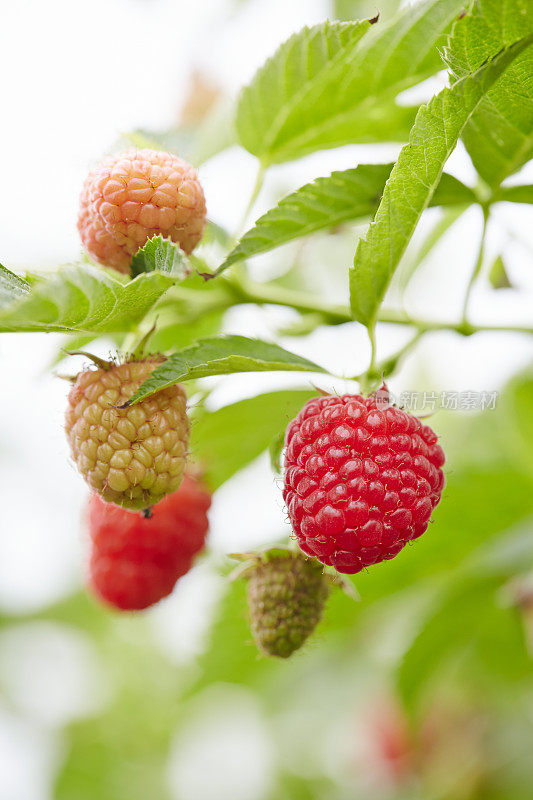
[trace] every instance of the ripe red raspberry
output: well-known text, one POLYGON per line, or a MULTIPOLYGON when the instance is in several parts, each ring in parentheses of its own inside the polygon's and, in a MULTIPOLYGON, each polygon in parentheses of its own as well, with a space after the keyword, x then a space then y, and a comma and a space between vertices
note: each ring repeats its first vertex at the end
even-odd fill
POLYGON ((203 548, 208 528, 207 512, 211 503, 211 495, 198 481, 186 475, 178 491, 168 496, 154 507, 150 518, 145 518, 141 513, 123 509, 111 503, 106 503, 95 493, 89 503, 88 518, 91 547, 89 566, 89 583, 100 598, 116 608, 126 610, 139 610, 154 604, 171 592, 177 580, 190 570, 195 555, 203 548))
POLYGON ((165 495, 176 491, 180 485, 185 467, 189 438, 189 422, 186 411, 186 392, 180 384, 159 391, 154 395, 130 407, 121 408, 161 361, 159 357, 82 371, 78 376, 70 392, 66 416, 66 432, 73 458, 80 472, 91 488, 100 494, 105 500, 130 509, 143 509, 160 501, 165 495))
POLYGON ((169 153, 146 149, 132 149, 121 154, 109 157, 88 175, 81 194, 78 227, 83 244, 94 259, 104 265, 128 273, 132 255, 152 237, 159 234, 179 244, 186 253, 190 253, 201 239, 206 222, 206 210, 204 194, 196 172, 187 162, 169 153))
POLYGON ((344 573, 355 573, 368 566, 393 557, 410 541, 425 533, 432 512, 440 500, 445 481, 441 468, 444 463, 444 454, 432 429, 410 414, 389 405, 386 392, 380 391, 379 402, 374 395, 365 399, 360 395, 326 396, 310 399, 286 430, 284 495, 290 519, 300 547, 306 553, 344 573))

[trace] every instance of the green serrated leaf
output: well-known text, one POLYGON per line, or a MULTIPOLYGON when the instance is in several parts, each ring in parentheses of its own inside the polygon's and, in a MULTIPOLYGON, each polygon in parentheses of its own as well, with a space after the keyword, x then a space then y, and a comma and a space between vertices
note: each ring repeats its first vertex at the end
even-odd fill
MULTIPOLYGON (((373 4, 367 0, 333 0, 333 8, 334 18, 338 20, 349 20, 364 18, 372 8, 373 4)), ((387 18, 387 19, 396 13, 400 4, 400 0, 380 0, 379 7, 380 19, 387 18)))
POLYGON ((518 41, 496 56, 473 74, 461 79, 450 88, 446 88, 419 110, 408 144, 402 150, 386 185, 381 203, 366 238, 359 241, 350 275, 351 305, 354 318, 368 326, 372 326, 392 276, 437 185, 446 161, 453 151, 466 123, 482 99, 508 67, 533 41, 532 35, 518 41))
POLYGON ((175 281, 171 276, 158 273, 143 274, 130 281, 125 282, 118 272, 116 278, 111 276, 111 271, 85 265, 65 267, 56 272, 34 278, 30 290, 0 310, 0 331, 29 331, 97 333, 129 330, 140 320, 175 281))
POLYGON ((30 284, 22 278, 16 275, 0 264, 0 310, 14 301, 25 296, 30 290, 30 284))
POLYGON ((265 451, 274 437, 283 436, 285 428, 307 401, 317 393, 312 390, 283 390, 263 394, 228 405, 213 412, 201 410, 194 418, 191 433, 191 456, 205 472, 205 478, 213 490, 217 488, 265 451), (240 446, 234 446, 237 440, 240 446))
POLYGON ((310 84, 318 84, 326 71, 342 60, 369 29, 370 21, 351 23, 323 23, 310 28, 304 28, 281 45, 275 53, 258 71, 250 84, 243 91, 238 105, 236 125, 239 138, 244 147, 265 161, 268 154, 272 153, 275 137, 284 120, 293 108, 300 106, 300 98, 310 84))
MULTIPOLYGON (((521 54, 509 68, 499 82, 484 97, 462 132, 462 139, 479 174, 491 187, 495 187, 533 157, 533 48, 521 54)), ((457 23, 445 55, 453 75, 457 80, 475 71, 497 52, 533 31, 533 3, 529 0, 475 0, 472 12, 457 23)))
MULTIPOLYGON (((315 232, 331 228, 345 222, 365 219, 373 215, 379 204, 385 184, 392 170, 393 164, 369 164, 338 172, 305 185, 281 200, 278 205, 259 218, 253 228, 246 233, 218 270, 220 271, 245 258, 269 251, 285 243, 315 232)), ((443 174, 431 201, 430 205, 467 205, 477 201, 473 191, 451 175, 443 174)))
POLYGON ((239 372, 274 371, 292 371, 327 372, 321 367, 307 359, 285 350, 276 344, 234 335, 229 335, 200 340, 194 345, 172 355, 156 369, 128 401, 128 405, 132 405, 162 389, 182 381, 239 372))
POLYGON ((158 235, 147 241, 145 245, 131 258, 131 274, 135 276, 145 273, 155 271, 166 274, 178 279, 183 279, 192 273, 192 267, 186 254, 173 242, 158 235))
POLYGON ((436 45, 462 7, 462 0, 427 0, 406 10, 387 24, 375 24, 372 29, 369 21, 349 23, 327 23, 304 29, 286 41, 260 70, 242 94, 237 111, 237 130, 241 143, 265 165, 290 160, 319 149, 333 147, 352 142, 387 141, 405 141, 417 109, 396 105, 395 98, 398 93, 434 73, 441 65, 436 45))

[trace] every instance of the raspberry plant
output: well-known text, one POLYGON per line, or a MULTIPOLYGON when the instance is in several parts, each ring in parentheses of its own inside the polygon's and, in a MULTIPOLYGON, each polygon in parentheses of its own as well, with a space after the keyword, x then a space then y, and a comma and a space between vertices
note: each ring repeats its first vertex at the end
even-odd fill
MULTIPOLYGON (((94 167, 82 191, 78 228, 85 249, 79 260, 51 272, 19 274, 0 267, 0 332, 62 333, 61 352, 112 350, 112 362, 99 361, 73 377, 65 427, 76 466, 92 488, 90 581, 97 594, 119 609, 141 609, 166 596, 191 565, 192 553, 177 559, 174 538, 157 527, 167 505, 186 488, 185 468, 195 465, 212 493, 269 447, 275 474, 281 469, 295 552, 255 552, 249 580, 254 638, 265 652, 286 658, 303 643, 319 620, 330 587, 321 566, 352 574, 364 602, 389 601, 394 591, 416 586, 417 629, 396 668, 395 689, 414 715, 453 642, 460 653, 474 651, 468 666, 474 674, 491 634, 500 635, 499 650, 514 652, 512 676, 520 681, 525 670, 523 654, 502 621, 505 612, 492 601, 511 574, 521 569, 524 547, 500 559, 466 549, 466 532, 498 533, 520 520, 514 508, 531 495, 531 478, 501 471, 502 453, 495 449, 476 486, 463 479, 458 459, 447 458, 453 474, 435 518, 445 532, 431 550, 432 529, 425 534, 444 488, 444 455, 431 426, 392 404, 377 409, 375 396, 385 378, 393 383, 399 366, 422 338, 441 329, 466 338, 485 332, 533 335, 533 326, 475 320, 471 313, 472 290, 486 274, 495 290, 509 284, 504 253, 487 269, 485 243, 497 203, 532 204, 533 188, 516 176, 533 154, 533 88, 531 82, 533 9, 527 0, 423 0, 387 17, 328 22, 301 30, 284 42, 239 94, 227 131, 211 116, 168 132, 135 131, 124 149, 94 167), (443 235, 474 206, 482 220, 481 235, 458 318, 440 320, 437 296, 424 317, 410 316, 401 300, 407 284, 443 235), (304 258, 284 265, 281 276, 265 283, 253 279, 253 259, 289 244, 305 246, 318 233, 332 241, 351 234, 355 226, 366 226, 360 236, 353 234, 353 257, 343 265, 348 291, 343 303, 333 303, 311 287, 304 258), (283 197, 250 224, 271 168, 322 151, 356 143, 401 144, 395 163, 360 163, 306 183, 283 197), (202 188, 203 163, 235 143, 256 158, 256 180, 241 223, 229 232, 209 218, 209 193, 202 188), (347 362, 340 377, 299 353, 299 336, 338 325, 347 338, 356 325, 368 333, 369 362, 360 374, 347 362), (282 371, 294 373, 294 389, 268 392, 213 410, 209 403, 213 376, 282 371), (249 306, 291 309, 296 321, 267 340, 226 333, 229 310, 249 306), (445 170, 447 162, 459 143, 465 148, 477 176, 467 184, 445 170), (399 95, 444 71, 447 86, 421 105, 399 95), (391 355, 383 358, 381 335, 385 323, 413 335, 391 355), (429 207, 441 214, 418 251, 413 249, 413 235, 429 207), (345 378, 346 392, 337 397, 330 386, 339 377, 345 378), (503 506, 497 523, 490 503, 494 495, 503 506), (294 352, 280 345, 284 335, 294 336, 294 352), (424 541, 399 551, 424 533, 424 541), (217 133, 206 146, 206 130, 217 133), (185 393, 195 401, 185 410, 185 393)), ((205 680, 231 680, 237 668, 246 673, 235 642, 242 642, 243 595, 227 594, 219 610, 229 627, 214 630, 211 648, 223 654, 216 668, 204 662, 205 680)), ((474 426, 464 437, 476 452, 484 438, 474 426)), ((509 396, 518 407, 522 386, 510 386, 509 396)), ((168 723, 166 702, 160 699, 158 714, 168 723)), ((351 622, 365 611, 342 611, 351 622)), ((68 785, 57 796, 73 796, 68 785)), ((367 628, 379 627, 369 614, 367 628)))
MULTIPOLYGON (((79 374, 69 396, 66 429, 73 457, 82 475, 104 500, 133 509, 148 509, 180 485, 189 446, 184 383, 195 389, 202 378, 241 372, 285 370, 310 373, 327 386, 327 369, 272 342, 221 333, 198 339, 195 332, 203 323, 219 329, 223 312, 239 304, 277 305, 298 310, 306 329, 354 321, 367 327, 372 355, 366 372, 352 378, 366 395, 392 373, 413 344, 430 329, 447 328, 465 336, 497 326, 473 324, 469 318, 469 296, 483 265, 483 245, 492 205, 499 200, 529 201, 530 188, 503 184, 529 157, 527 113, 519 116, 507 95, 517 96, 527 84, 528 49, 532 41, 530 7, 518 0, 510 27, 502 5, 480 0, 465 14, 462 0, 426 0, 385 25, 377 17, 350 22, 330 22, 300 31, 283 44, 241 92, 234 121, 239 143, 258 159, 257 179, 244 220, 251 214, 268 167, 349 142, 408 140, 394 164, 362 164, 306 184, 278 202, 247 231, 233 236, 212 225, 205 237, 217 245, 197 249, 205 227, 205 195, 194 168, 173 153, 138 147, 108 158, 90 172, 81 194, 78 228, 86 251, 81 261, 48 275, 19 276, 2 267, 1 331, 67 332, 73 341, 95 342, 104 332, 114 338, 122 354, 135 351, 131 361, 121 354, 117 365, 102 363, 79 374), (454 218, 472 204, 479 204, 484 218, 483 237, 468 287, 462 319, 438 324, 413 318, 382 302, 423 212, 429 205, 454 209, 454 218), (312 294, 250 279, 246 265, 253 257, 316 232, 371 217, 372 223, 356 243, 353 265, 349 266, 350 297, 347 306, 330 306, 312 294), (397 103, 397 92, 415 84, 445 66, 450 84, 420 108, 397 103), (380 321, 415 329, 413 341, 386 362, 377 360, 380 321), (476 186, 468 186, 443 170, 461 137, 480 175, 476 186), (386 52, 389 66, 375 70, 386 52), (488 116, 496 114, 497 124, 486 126, 488 116)), ((310 399, 286 434, 285 497, 292 526, 302 550, 348 573, 395 556, 406 542, 422 534, 443 488, 442 451, 432 430, 399 409, 378 410, 370 398, 310 399)), ((200 455, 209 474, 210 460, 225 457, 207 450, 200 455)), ((282 418, 289 420, 291 395, 281 398, 282 418)))

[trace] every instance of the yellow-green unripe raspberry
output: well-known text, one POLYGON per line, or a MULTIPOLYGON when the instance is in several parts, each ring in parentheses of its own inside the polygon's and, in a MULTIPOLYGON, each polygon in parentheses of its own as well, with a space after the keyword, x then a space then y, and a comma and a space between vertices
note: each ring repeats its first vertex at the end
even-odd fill
POLYGON ((330 589, 330 582, 323 572, 323 567, 314 559, 309 559, 299 554, 276 549, 258 556, 256 564, 245 573, 249 578, 248 589, 248 599, 252 634, 257 645, 266 655, 287 658, 302 646, 320 621, 325 603, 330 589))
POLYGON ((206 222, 206 207, 204 193, 196 172, 192 166, 177 156, 166 152, 147 149, 131 149, 123 153, 109 157, 91 171, 84 184, 80 199, 78 228, 83 244, 91 256, 100 264, 128 273, 132 256, 152 237, 159 234, 174 241, 187 253, 191 253, 202 237, 206 222))
POLYGON ((72 455, 78 469, 91 488, 105 500, 129 509, 143 509, 155 504, 168 494, 177 490, 182 482, 188 448, 190 425, 186 410, 186 392, 180 384, 162 390, 133 406, 120 408, 133 394, 161 361, 158 357, 139 361, 105 365, 101 368, 85 370, 78 375, 69 395, 66 417, 66 432, 72 455))

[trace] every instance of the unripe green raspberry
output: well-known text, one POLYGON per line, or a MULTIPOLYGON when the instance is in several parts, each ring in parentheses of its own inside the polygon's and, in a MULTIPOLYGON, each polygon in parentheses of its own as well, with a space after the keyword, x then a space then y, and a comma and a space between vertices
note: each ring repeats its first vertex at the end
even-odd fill
POLYGON ((190 253, 201 239, 206 222, 206 209, 204 193, 195 170, 187 162, 169 153, 147 149, 132 149, 108 158, 88 174, 81 194, 78 227, 83 244, 91 256, 100 263, 128 273, 132 257, 151 237, 159 234, 177 243, 186 253, 190 253))
POLYGON ((255 564, 244 573, 249 578, 248 589, 248 600, 252 633, 257 645, 265 654, 286 659, 302 646, 320 621, 325 603, 330 589, 330 582, 323 572, 323 567, 314 559, 309 559, 297 553, 277 549, 258 555, 255 564))
POLYGON ((144 509, 157 503, 166 495, 177 490, 181 483, 185 466, 188 447, 190 426, 186 410, 186 392, 180 384, 160 390, 154 395, 130 407, 120 408, 133 394, 161 361, 160 357, 145 360, 114 364, 84 371, 79 374, 70 392, 66 417, 66 432, 73 458, 80 472, 92 489, 99 493, 104 500, 129 509, 144 509))

